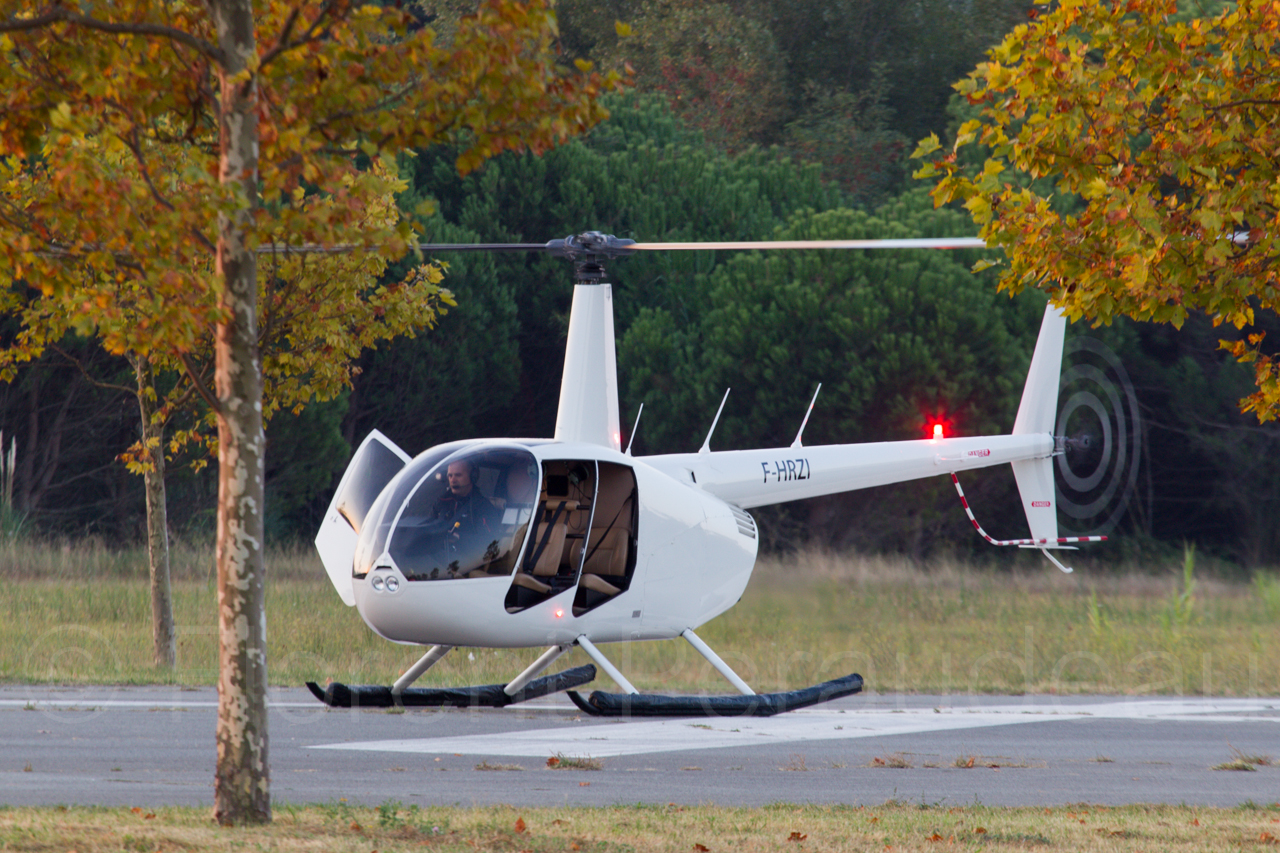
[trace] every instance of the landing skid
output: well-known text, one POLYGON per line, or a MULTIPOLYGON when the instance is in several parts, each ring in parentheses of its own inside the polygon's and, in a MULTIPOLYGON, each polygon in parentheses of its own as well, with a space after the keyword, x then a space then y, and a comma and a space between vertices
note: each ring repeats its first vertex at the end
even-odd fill
POLYGON ((332 707, 352 707, 385 708, 398 706, 407 707, 501 707, 581 686, 592 681, 596 675, 596 667, 588 664, 532 680, 509 696, 505 691, 507 685, 497 684, 452 688, 404 688, 397 696, 392 687, 380 685, 362 685, 348 686, 334 681, 323 688, 314 682, 307 682, 307 686, 316 698, 332 707))
POLYGON ((767 717, 861 692, 864 679, 856 673, 796 691, 732 696, 669 696, 653 694, 611 694, 594 690, 586 700, 577 691, 569 690, 567 695, 581 711, 593 716, 614 717, 712 717, 767 717))

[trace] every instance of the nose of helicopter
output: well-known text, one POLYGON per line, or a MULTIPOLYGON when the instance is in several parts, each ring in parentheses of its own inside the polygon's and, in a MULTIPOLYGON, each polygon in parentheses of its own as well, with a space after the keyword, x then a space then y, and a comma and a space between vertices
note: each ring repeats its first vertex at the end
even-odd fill
POLYGON ((380 562, 365 578, 354 582, 356 608, 368 626, 379 635, 395 642, 419 645, 447 644, 457 646, 516 647, 572 641, 580 631, 572 611, 572 589, 540 605, 515 613, 508 613, 504 603, 511 581, 509 576, 461 578, 445 583, 411 580, 388 560, 380 562))

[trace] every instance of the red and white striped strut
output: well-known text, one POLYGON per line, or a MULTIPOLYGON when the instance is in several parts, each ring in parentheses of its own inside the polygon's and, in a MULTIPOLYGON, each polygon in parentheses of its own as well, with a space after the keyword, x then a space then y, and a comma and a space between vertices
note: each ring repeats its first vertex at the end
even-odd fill
POLYGON ((1056 545, 1086 542, 1100 542, 1108 540, 1106 536, 1060 537, 1053 539, 1044 538, 1038 539, 997 540, 986 533, 977 521, 968 503, 956 474, 952 472, 951 477, 966 513, 975 530, 989 543, 999 546, 1016 546, 1040 550, 1048 559, 1064 572, 1071 573, 1072 569, 1065 566, 1052 556, 1047 549, 1056 545))

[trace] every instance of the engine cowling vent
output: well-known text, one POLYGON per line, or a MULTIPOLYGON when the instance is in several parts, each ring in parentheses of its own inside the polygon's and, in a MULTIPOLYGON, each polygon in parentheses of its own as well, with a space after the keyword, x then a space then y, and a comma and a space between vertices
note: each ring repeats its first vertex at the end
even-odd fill
POLYGON ((753 539, 757 539, 757 530, 755 522, 751 515, 744 510, 737 507, 731 507, 739 532, 743 535, 753 539))

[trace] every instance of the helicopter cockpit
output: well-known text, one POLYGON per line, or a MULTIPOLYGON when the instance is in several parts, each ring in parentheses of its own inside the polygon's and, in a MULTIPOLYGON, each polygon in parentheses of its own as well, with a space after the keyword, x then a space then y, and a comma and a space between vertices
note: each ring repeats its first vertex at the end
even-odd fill
POLYGON ((387 554, 407 581, 429 581, 509 575, 513 569, 538 497, 538 462, 526 448, 506 446, 460 447, 456 444, 438 447, 408 463, 390 488, 384 489, 369 511, 362 526, 353 562, 353 578, 364 578, 382 555, 387 554))
MULTIPOLYGON (((370 441, 360 452, 369 456, 358 469, 368 473, 368 480, 355 480, 340 492, 335 507, 357 533, 351 577, 360 581, 379 569, 396 569, 405 583, 507 577, 512 581, 503 602, 508 613, 517 613, 574 587, 573 612, 579 616, 628 590, 635 569, 639 510, 635 474, 631 466, 591 459, 538 459, 526 445, 489 442, 457 442, 433 448, 407 463, 379 443, 370 441)), ((374 589, 394 592, 401 580, 375 578, 374 589)))

